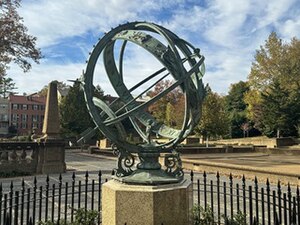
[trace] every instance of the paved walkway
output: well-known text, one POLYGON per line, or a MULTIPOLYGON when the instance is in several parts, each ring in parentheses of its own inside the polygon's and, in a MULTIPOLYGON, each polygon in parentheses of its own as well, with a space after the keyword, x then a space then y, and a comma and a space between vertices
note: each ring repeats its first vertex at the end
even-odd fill
POLYGON ((217 171, 221 172, 225 174, 231 173, 237 176, 244 174, 253 179, 255 175, 256 176, 265 181, 268 177, 271 182, 276 182, 280 180, 285 183, 289 183, 293 185, 298 185, 300 180, 300 155, 269 154, 259 153, 220 153, 218 154, 182 154, 182 160, 185 167, 190 169, 199 170, 217 171))

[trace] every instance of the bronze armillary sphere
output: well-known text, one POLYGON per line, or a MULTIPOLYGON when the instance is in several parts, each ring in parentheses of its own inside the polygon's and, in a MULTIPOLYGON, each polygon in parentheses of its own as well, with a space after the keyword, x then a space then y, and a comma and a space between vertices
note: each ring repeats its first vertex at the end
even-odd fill
POLYGON ((204 73, 204 59, 199 50, 167 29, 154 23, 142 22, 131 22, 119 26, 106 33, 95 46, 88 61, 86 70, 81 79, 87 105, 94 122, 104 135, 115 144, 118 154, 118 167, 113 178, 125 183, 136 184, 163 184, 180 182, 183 178, 180 156, 175 150, 176 145, 182 141, 193 129, 200 119, 202 101, 204 96, 204 90, 202 80, 204 73), (153 55, 162 65, 160 69, 132 87, 127 87, 124 82, 123 65, 124 55, 128 42, 139 46, 153 55), (185 115, 181 130, 175 129, 157 121, 147 110, 148 107, 177 87, 181 89, 185 97, 185 115), (95 96, 93 80, 95 73, 95 67, 101 53, 103 57, 103 65, 110 82, 118 96, 117 100, 109 104, 95 96), (142 104, 136 100, 152 88, 160 81, 168 76, 173 79, 173 83, 167 88, 142 104), (137 144, 133 144, 127 141, 127 133, 122 123, 128 117, 133 126, 144 142, 137 144), (132 92, 141 86, 154 80, 139 96, 133 96, 132 92), (153 135, 160 136, 170 140, 166 143, 158 143, 152 139, 153 135), (164 166, 159 163, 160 153, 164 158, 164 166), (135 156, 139 158, 139 163, 135 165, 135 156), (118 64, 115 56, 116 52, 119 53, 118 64), (117 41, 123 44, 116 46, 117 41), (164 40, 163 44, 160 40, 164 40))

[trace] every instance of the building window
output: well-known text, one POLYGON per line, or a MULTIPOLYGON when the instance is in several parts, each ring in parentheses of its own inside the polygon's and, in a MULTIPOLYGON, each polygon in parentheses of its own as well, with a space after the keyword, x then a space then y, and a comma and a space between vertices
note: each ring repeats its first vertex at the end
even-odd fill
POLYGON ((45 105, 41 105, 40 109, 41 107, 41 110, 45 110, 45 105))
POLYGON ((21 118, 22 122, 27 122, 28 116, 27 114, 21 114, 21 118))
POLYGON ((23 129, 27 129, 27 124, 25 123, 21 123, 21 128, 23 129))
POLYGON ((0 121, 8 121, 8 115, 6 114, 0 114, 0 121))
POLYGON ((18 104, 12 104, 12 109, 17 110, 18 108, 18 104))
POLYGON ((18 121, 19 117, 18 114, 12 114, 12 121, 18 121))
POLYGON ((14 123, 16 122, 12 123, 12 127, 13 125, 17 130, 18 126, 18 123, 14 123))
POLYGON ((39 115, 32 115, 32 122, 38 122, 39 120, 39 115))
POLYGON ((8 124, 6 123, 0 123, 0 127, 3 128, 8 128, 8 124))
POLYGON ((33 106, 32 104, 32 109, 34 110, 38 110, 39 109, 39 105, 34 104, 33 106))
POLYGON ((6 104, 0 104, 0 108, 3 109, 7 109, 8 107, 8 105, 6 104))
POLYGON ((23 104, 22 107, 23 110, 27 110, 28 106, 27 108, 27 104, 23 104))

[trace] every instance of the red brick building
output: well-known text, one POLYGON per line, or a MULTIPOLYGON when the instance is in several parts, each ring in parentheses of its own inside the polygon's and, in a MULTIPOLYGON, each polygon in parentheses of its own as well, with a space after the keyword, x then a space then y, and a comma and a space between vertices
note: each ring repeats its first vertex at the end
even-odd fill
POLYGON ((18 135, 27 135, 32 132, 33 128, 36 128, 36 133, 41 135, 43 124, 44 116, 46 101, 46 96, 38 96, 34 95, 26 96, 14 95, 10 95, 8 99, 9 103, 9 126, 13 126, 17 131, 18 135))

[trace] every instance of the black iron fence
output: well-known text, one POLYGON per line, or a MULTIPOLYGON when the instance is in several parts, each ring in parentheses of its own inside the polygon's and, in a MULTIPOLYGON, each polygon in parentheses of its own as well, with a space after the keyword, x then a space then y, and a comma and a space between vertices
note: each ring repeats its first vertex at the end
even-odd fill
POLYGON ((299 188, 298 186, 292 189, 290 185, 282 186, 279 180, 277 185, 271 185, 267 178, 266 184, 259 184, 257 178, 250 184, 246 184, 246 180, 244 176, 240 180, 234 181, 231 173, 227 181, 221 181, 219 172, 214 179, 207 179, 207 175, 204 171, 203 176, 195 180, 193 172, 191 172, 191 178, 194 184, 194 201, 198 206, 202 206, 205 210, 209 210, 213 213, 216 224, 226 224, 226 219, 231 220, 231 222, 238 213, 245 215, 244 220, 244 224, 256 224, 269 225, 286 224, 300 225, 300 199, 299 188))
MULTIPOLYGON (((219 173, 214 177, 210 176, 208 177, 206 173, 194 175, 191 171, 191 177, 194 187, 194 203, 213 213, 216 224, 222 224, 226 223, 226 218, 231 219, 240 211, 245 217, 245 224, 260 224, 264 225, 279 224, 296 224, 300 225, 300 202, 299 187, 290 188, 290 185, 284 186, 280 184, 272 186, 267 179, 266 184, 259 184, 256 178, 249 186, 249 180, 246 184, 245 176, 241 180, 233 179, 232 175, 225 179, 220 179, 219 173)), ((39 186, 35 177, 31 188, 27 186, 24 180, 18 186, 12 182, 8 188, 4 188, 0 183, 0 225, 9 225, 38 224, 38 221, 51 221, 57 223, 57 221, 74 221, 76 209, 95 210, 101 212, 101 187, 106 180, 102 179, 101 171, 96 174, 85 173, 83 179, 74 173, 69 181, 63 181, 61 174, 57 181, 51 181, 47 175, 45 183, 39 186)), ((97 222, 101 225, 101 213, 97 222)))

